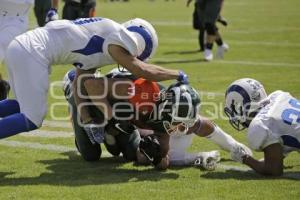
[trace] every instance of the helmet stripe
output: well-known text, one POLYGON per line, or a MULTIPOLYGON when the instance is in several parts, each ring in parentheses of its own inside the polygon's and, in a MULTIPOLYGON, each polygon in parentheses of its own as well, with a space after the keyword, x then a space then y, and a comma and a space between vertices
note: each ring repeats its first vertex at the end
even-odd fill
POLYGON ((250 105, 251 100, 249 95, 246 90, 242 87, 238 85, 232 85, 226 92, 226 96, 231 92, 236 92, 240 94, 243 98, 243 104, 246 105, 247 103, 247 109, 250 105))
POLYGON ((138 33, 139 34, 142 36, 145 42, 145 47, 143 51, 137 58, 143 61, 143 60, 147 59, 151 55, 153 48, 153 43, 151 35, 142 27, 136 26, 131 26, 127 28, 129 31, 138 33))

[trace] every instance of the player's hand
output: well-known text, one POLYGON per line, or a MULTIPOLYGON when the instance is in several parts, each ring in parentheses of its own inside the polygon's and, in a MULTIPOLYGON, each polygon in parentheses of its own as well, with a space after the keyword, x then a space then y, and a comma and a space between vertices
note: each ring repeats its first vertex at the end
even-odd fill
POLYGON ((247 156, 250 156, 242 146, 238 145, 237 145, 235 146, 234 146, 231 152, 231 159, 237 162, 243 163, 243 158, 247 156))
POLYGON ((188 76, 187 74, 182 71, 179 71, 179 74, 177 80, 178 81, 184 84, 188 84, 189 83, 188 76))
POLYGON ((148 135, 141 139, 139 146, 139 148, 140 152, 144 154, 151 163, 156 166, 156 165, 160 163, 162 159, 160 147, 160 144, 156 137, 153 135, 148 135))
POLYGON ((92 144, 99 144, 103 142, 104 136, 104 127, 97 124, 93 121, 89 121, 91 122, 84 124, 83 128, 85 131, 85 132, 90 140, 92 144))
POLYGON ((59 18, 57 11, 57 9, 53 8, 51 8, 47 13, 45 21, 47 23, 50 21, 58 20, 59 18))

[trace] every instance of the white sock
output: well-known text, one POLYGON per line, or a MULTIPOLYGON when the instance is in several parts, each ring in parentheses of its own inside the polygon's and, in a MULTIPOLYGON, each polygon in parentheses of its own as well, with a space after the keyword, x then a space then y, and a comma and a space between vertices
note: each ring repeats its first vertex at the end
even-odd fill
POLYGON ((232 150, 233 146, 235 146, 237 142, 234 138, 225 132, 220 128, 216 125, 215 124, 215 128, 213 132, 208 136, 205 137, 208 139, 219 146, 223 149, 229 152, 232 150))

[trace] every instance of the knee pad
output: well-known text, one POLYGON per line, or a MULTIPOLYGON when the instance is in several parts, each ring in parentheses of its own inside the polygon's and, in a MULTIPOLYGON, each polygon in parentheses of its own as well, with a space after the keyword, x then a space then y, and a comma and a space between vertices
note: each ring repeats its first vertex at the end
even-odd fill
POLYGON ((205 23, 205 28, 207 32, 208 35, 215 35, 217 30, 217 26, 216 28, 215 24, 209 23, 205 23))

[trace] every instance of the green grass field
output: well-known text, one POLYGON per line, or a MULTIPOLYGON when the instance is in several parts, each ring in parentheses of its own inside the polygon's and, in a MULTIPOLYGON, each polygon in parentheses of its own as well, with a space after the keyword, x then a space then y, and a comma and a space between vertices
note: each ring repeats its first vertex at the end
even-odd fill
MULTIPOLYGON (((67 118, 66 106, 56 106, 47 116, 47 123, 41 130, 49 133, 63 131, 60 135, 49 137, 40 137, 36 134, 32 136, 19 135, 0 141, 0 199, 123 199, 231 199, 300 199, 300 153, 291 153, 285 161, 285 176, 278 178, 270 178, 258 175, 251 171, 247 171, 246 167, 230 161, 228 152, 221 151, 222 157, 221 165, 216 171, 208 172, 191 167, 187 168, 172 168, 164 172, 160 172, 148 167, 138 167, 130 163, 124 163, 121 158, 106 157, 95 163, 84 162, 75 152, 73 137, 64 134, 71 131, 70 127, 65 127, 66 120, 63 124, 50 123, 55 120, 52 116, 67 118)), ((291 92, 295 97, 300 98, 300 0, 250 0, 226 0, 223 14, 229 21, 228 28, 220 27, 225 41, 230 45, 230 50, 224 60, 218 60, 208 63, 202 61, 203 55, 194 51, 198 49, 197 32, 192 29, 192 17, 193 5, 187 8, 184 1, 167 2, 160 0, 152 2, 145 0, 132 0, 128 3, 119 2, 111 3, 103 1, 98 1, 97 16, 107 17, 122 22, 134 17, 145 18, 155 25, 159 38, 159 46, 156 56, 150 61, 168 68, 183 69, 189 74, 191 83, 202 94, 201 98, 204 104, 201 108, 201 113, 209 117, 216 111, 218 116, 214 121, 239 141, 246 143, 245 132, 239 133, 233 129, 225 119, 221 109, 224 98, 223 94, 229 84, 236 79, 244 77, 250 77, 262 81, 268 93, 278 89, 291 92), (209 101, 219 104, 218 110, 208 105, 209 101)), ((195 138, 189 151, 205 151, 219 148, 204 138, 195 138)), ((59 81, 71 66, 53 66, 51 81, 59 81)), ((64 100, 55 99, 49 95, 49 111, 57 103, 64 103, 64 100)), ((36 25, 34 14, 30 15, 30 27, 34 29, 36 25)), ((54 92, 61 95, 60 88, 55 87, 54 92)), ((1 72, 6 74, 3 63, 0 67, 1 72)), ((255 158, 261 158, 262 153, 255 153, 255 158)), ((112 67, 105 67, 101 72, 106 72, 112 67)))

